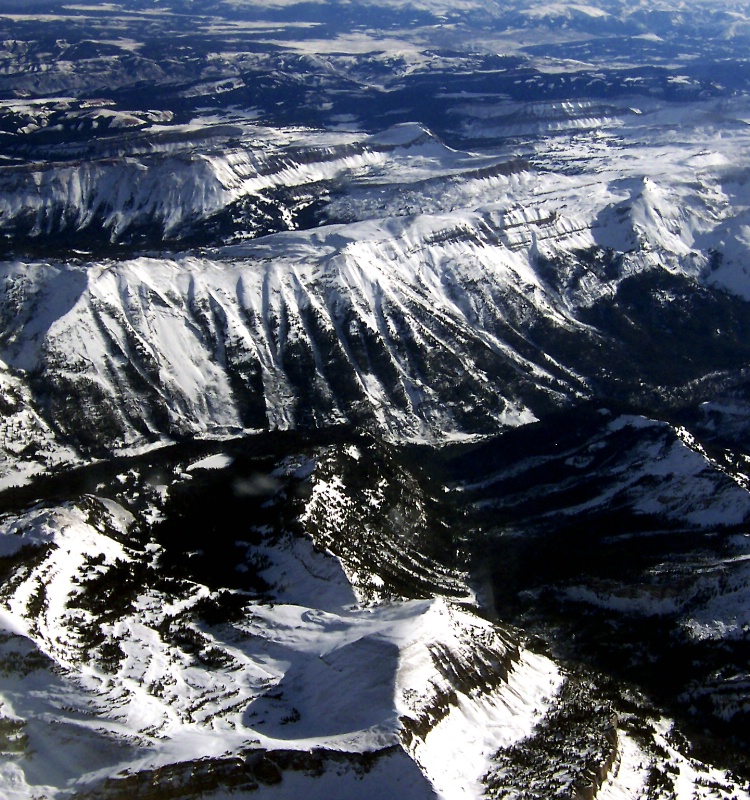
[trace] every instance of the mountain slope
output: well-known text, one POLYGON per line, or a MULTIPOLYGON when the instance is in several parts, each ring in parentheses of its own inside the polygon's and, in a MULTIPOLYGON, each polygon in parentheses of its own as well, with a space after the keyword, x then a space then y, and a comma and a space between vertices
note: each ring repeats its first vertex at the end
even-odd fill
MULTIPOLYGON (((23 169, 28 186, 7 191, 7 224, 33 206, 28 191, 46 208, 37 235, 48 226, 97 253, 119 224, 132 241, 151 242, 154 236, 229 245, 166 255, 155 252, 118 258, 12 259, 1 265, 3 280, 1 355, 24 409, 6 411, 7 429, 21 413, 39 420, 42 430, 24 444, 48 455, 51 442, 97 451, 193 435, 362 421, 396 438, 435 440, 488 433, 527 421, 584 398, 629 400, 638 408, 663 407, 664 414, 717 397, 746 403, 741 373, 747 360, 747 279, 743 259, 746 192, 738 162, 747 148, 742 99, 716 107, 722 122, 704 125, 708 108, 691 124, 697 106, 671 107, 640 100, 638 108, 613 100, 601 130, 539 132, 520 148, 494 100, 466 106, 466 116, 504 142, 494 153, 454 149, 419 124, 399 125, 376 135, 286 129, 277 141, 250 119, 235 118, 231 133, 213 119, 200 132, 175 130, 173 145, 158 130, 149 146, 137 139, 107 145, 131 156, 102 162, 101 169, 125 172, 98 185, 72 177, 76 169, 99 170, 98 161, 75 166, 55 162, 46 168, 50 180, 23 169), (71 408, 65 399, 74 393, 81 401, 71 408)), ((526 108, 535 117, 578 118, 582 109, 551 103, 526 108)))
POLYGON ((591 662, 622 680, 635 681, 657 699, 675 709, 699 730, 708 725, 725 736, 743 738, 747 720, 746 611, 748 538, 744 531, 750 511, 745 456, 733 463, 720 448, 705 448, 686 429, 632 415, 615 415, 604 409, 582 409, 512 432, 460 455, 450 469, 461 478, 451 488, 460 494, 469 527, 483 531, 475 540, 476 579, 502 619, 510 619, 528 630, 554 631, 556 652, 591 662))
POLYGON ((750 314, 748 155, 748 8, 676 3, 515 3, 390 0, 380 4, 164 0, 77 6, 59 0, 5 1, 0 20, 0 794, 13 800, 342 797, 699 800, 748 799, 748 490, 750 314))
MULTIPOLYGON (((216 456, 188 466, 160 463, 163 484, 151 497, 164 520, 148 526, 143 510, 135 517, 116 502, 87 495, 75 503, 32 510, 6 519, 1 533, 4 582, 2 591, 4 724, 16 731, 16 747, 1 780, 14 797, 28 797, 40 789, 50 797, 114 797, 179 781, 183 797, 203 789, 279 784, 284 793, 298 770, 339 771, 336 787, 371 771, 380 788, 382 770, 421 796, 462 797, 470 782, 475 795, 493 750, 526 734, 543 712, 561 678, 551 661, 523 650, 513 634, 442 598, 357 604, 353 588, 333 553, 316 549, 304 531, 319 514, 317 496, 330 481, 330 456, 309 454, 272 459, 242 456, 236 466, 215 470, 216 456), (234 575, 209 566, 222 553, 218 540, 210 552, 186 552, 177 506, 192 499, 204 504, 219 481, 237 486, 227 505, 233 521, 220 529, 227 548, 236 550, 234 575), (460 771, 442 757, 446 743, 462 736, 460 771), (53 750, 70 764, 65 771, 44 763, 53 750), (277 528, 249 522, 259 516, 277 520, 277 528), (422 772, 410 769, 402 753, 413 757, 422 772), (245 469, 257 469, 254 490, 245 469)), ((399 508, 397 480, 381 467, 381 485, 394 482, 382 512, 391 517, 399 508)), ((130 490, 124 474, 108 487, 142 508, 143 494, 130 490)), ((385 585, 385 568, 367 573, 359 564, 359 585, 385 585)), ((406 575, 410 556, 402 555, 406 575)), ((406 536, 404 525, 392 535, 406 536)))
MULTIPOLYGON (((495 584, 496 607, 508 616, 520 616, 534 632, 541 618, 564 634, 540 589, 555 564, 559 575, 550 603, 589 602, 568 574, 554 542, 571 535, 565 516, 552 512, 560 497, 593 480, 580 461, 582 448, 600 461, 597 501, 568 519, 606 520, 610 480, 623 485, 624 509, 654 525, 669 526, 669 514, 682 515, 681 502, 699 504, 718 490, 727 526, 748 514, 747 491, 660 424, 600 414, 601 424, 572 416, 568 440, 545 459, 538 452, 548 440, 530 425, 505 435, 527 443, 516 455, 502 442, 455 446, 443 456, 396 447, 342 428, 335 443, 280 432, 201 446, 187 445, 84 469, 76 481, 46 482, 47 503, 5 514, 0 532, 3 578, 0 617, 4 630, 0 676, 4 763, 0 783, 10 797, 114 798, 159 792, 187 798, 201 791, 216 798, 238 793, 281 798, 290 792, 409 791, 417 797, 561 797, 595 788, 616 793, 628 785, 645 786, 656 771, 680 771, 689 789, 707 798, 710 785, 746 798, 742 782, 710 764, 728 754, 688 751, 663 710, 632 686, 587 667, 560 667, 517 630, 479 616, 467 580, 487 594, 488 576, 477 566, 516 569, 495 584), (657 511, 627 497, 640 456, 666 442, 640 480, 659 477, 652 490, 663 506, 657 511), (524 486, 529 470, 569 471, 546 507, 524 486), (530 529, 525 537, 496 529, 511 504, 530 529), (689 493, 682 479, 703 470, 704 498, 689 493), (474 482, 442 483, 467 458, 474 467, 458 470, 474 482), (536 548, 534 572, 524 572, 519 561, 536 548), (70 499, 61 506, 53 497, 62 488, 70 499)), ((695 591, 683 580, 673 595, 683 614, 708 589, 727 615, 740 605, 745 580, 742 558, 724 558, 732 581, 718 581, 703 547, 714 535, 698 518, 694 530, 660 535, 667 547, 678 537, 697 537, 695 591)), ((662 578, 623 608, 621 599, 640 585, 604 557, 624 585, 620 590, 597 559, 580 560, 574 578, 584 579, 601 603, 620 609, 620 626, 608 629, 612 646, 629 635, 627 616, 648 605, 662 578)), ((707 678, 712 653, 743 645, 730 634, 705 643, 692 675, 707 678)), ((691 697, 728 701, 726 683, 694 682, 691 697)), ((673 668, 654 637, 643 640, 652 664, 673 668)), ((730 705, 700 717, 714 727, 730 705)), ((600 548, 618 550, 624 538, 608 536, 600 548)), ((549 630, 552 649, 567 649, 549 630)), ((579 621, 575 629, 587 642, 587 626, 579 621)), ((592 661, 596 648, 575 652, 592 661)), ((648 542, 649 528, 631 533, 648 542)), ((643 615, 632 618, 643 634, 643 615)))

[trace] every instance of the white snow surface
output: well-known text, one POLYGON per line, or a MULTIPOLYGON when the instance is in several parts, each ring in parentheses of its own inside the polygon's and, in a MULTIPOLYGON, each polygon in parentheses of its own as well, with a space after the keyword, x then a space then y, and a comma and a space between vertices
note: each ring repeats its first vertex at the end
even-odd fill
MULTIPOLYGON (((625 497, 637 512, 661 515, 673 520, 683 520, 691 525, 706 528, 743 524, 750 516, 750 496, 746 482, 727 472, 713 460, 684 428, 673 428, 669 424, 640 416, 622 415, 613 420, 608 427, 613 433, 629 427, 651 430, 654 435, 649 439, 645 439, 622 459, 613 459, 603 472, 612 482, 595 499, 565 509, 565 513, 571 515, 596 507, 606 507, 617 495, 620 503, 625 497)), ((600 445, 594 441, 588 448, 592 451, 600 445)))
MULTIPOLYGON (((674 800, 706 800, 719 796, 735 797, 739 800, 744 800, 750 796, 746 787, 732 779, 727 772, 706 766, 677 750, 669 738, 673 725, 669 719, 661 719, 653 725, 654 743, 667 753, 666 763, 674 785, 674 800)), ((599 800, 645 800, 649 795, 647 783, 653 760, 630 734, 620 730, 618 737, 618 757, 613 769, 595 797, 599 800)))
POLYGON ((507 747, 529 736, 533 729, 551 703, 561 682, 561 677, 555 666, 546 658, 525 651, 510 676, 507 688, 493 696, 470 699, 460 697, 458 706, 449 713, 414 750, 415 759, 430 777, 440 797, 451 798, 484 798, 482 779, 486 774, 492 757, 500 748, 507 747))
MULTIPOLYGON (((401 744, 441 798, 482 797, 481 779, 495 750, 529 734, 562 680, 551 661, 520 651, 506 632, 443 599, 395 602, 363 608, 357 605, 336 562, 301 539, 291 552, 280 545, 276 568, 298 570, 277 584, 276 603, 250 603, 242 621, 215 629, 187 620, 186 625, 203 643, 203 651, 223 654, 220 664, 208 669, 163 633, 165 627, 210 594, 206 587, 192 583, 177 597, 143 586, 132 606, 110 622, 98 623, 96 614, 78 599, 83 581, 117 566, 121 568, 144 556, 124 543, 132 518, 116 504, 91 498, 86 505, 32 510, 20 518, 6 520, 0 530, 0 552, 9 556, 25 545, 41 548, 34 568, 18 574, 2 592, 0 618, 6 648, 41 650, 56 672, 0 673, 0 714, 21 722, 30 748, 0 771, 0 793, 11 798, 60 797, 124 769, 136 771, 185 760, 222 756, 242 748, 329 750, 362 754, 401 744), (470 673, 479 654, 491 654, 511 667, 507 679, 492 686, 455 684, 441 667, 441 658, 470 673), (81 624, 99 629, 107 642, 117 643, 121 656, 112 671, 89 653, 79 631, 81 624), (427 714, 435 716, 426 733, 406 736, 410 721, 427 714), (319 594, 325 608, 297 604, 319 594), (461 762, 449 758, 460 735, 461 762), (445 706, 442 698, 455 690, 455 700, 445 706)), ((397 772, 408 785, 418 786, 417 775, 404 761, 397 772)))
POLYGON ((223 469, 229 466, 233 462, 233 458, 225 454, 215 454, 199 460, 191 464, 186 470, 188 472, 199 470, 206 470, 223 469))
MULTIPOLYGON (((0 437, 7 462, 0 481, 15 467, 40 468, 21 454, 30 440, 53 459, 63 452, 23 388, 25 374, 39 371, 63 386, 71 382, 112 416, 112 446, 131 447, 173 434, 222 435, 243 430, 242 392, 259 401, 251 427, 294 427, 300 392, 291 377, 290 362, 303 357, 316 403, 316 423, 338 423, 351 411, 334 390, 330 346, 347 365, 358 394, 385 432, 397 439, 443 441, 466 435, 459 409, 443 402, 441 376, 455 368, 468 387, 489 385, 484 353, 503 360, 553 398, 586 396, 586 380, 564 366, 524 352, 497 333, 499 325, 522 330, 530 318, 543 318, 561 330, 586 331, 578 312, 615 293, 622 279, 647 270, 666 270, 750 299, 750 274, 746 271, 750 200, 744 170, 750 140, 747 98, 668 105, 643 97, 599 103, 474 104, 467 98, 463 118, 473 138, 502 143, 523 135, 521 152, 501 143, 493 152, 459 152, 417 124, 400 125, 377 134, 291 129, 271 132, 246 119, 231 122, 243 130, 239 144, 153 167, 129 162, 56 169, 15 183, 2 193, 5 220, 32 207, 59 207, 70 226, 82 225, 106 207, 113 232, 137 223, 136 216, 159 221, 169 231, 276 188, 299 189, 332 181, 347 188, 329 197, 329 220, 350 220, 305 231, 282 232, 208 252, 88 263, 14 262, 0 264, 0 277, 9 288, 2 302, 8 323, 0 340, 1 380, 25 394, 0 437), (539 267, 548 259, 564 266, 575 252, 609 248, 622 257, 612 274, 560 269, 558 286, 539 267), (433 375, 417 369, 403 346, 404 338, 439 363, 433 375)), ((483 410, 498 428, 534 421, 533 412, 499 382, 483 410)), ((196 119, 195 129, 209 131, 226 119, 196 119)))

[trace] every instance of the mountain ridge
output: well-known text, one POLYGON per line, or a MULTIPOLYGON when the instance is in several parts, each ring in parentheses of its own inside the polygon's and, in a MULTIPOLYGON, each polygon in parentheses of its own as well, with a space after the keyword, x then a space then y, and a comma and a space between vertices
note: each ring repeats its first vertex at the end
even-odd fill
POLYGON ((749 307, 747 158, 750 80, 746 59, 750 14, 743 0, 726 13, 707 4, 523 3, 444 2, 219 4, 196 0, 5 6, 0 18, 0 792, 10 800, 164 798, 400 797, 483 800, 745 800, 750 796, 748 748, 749 307))

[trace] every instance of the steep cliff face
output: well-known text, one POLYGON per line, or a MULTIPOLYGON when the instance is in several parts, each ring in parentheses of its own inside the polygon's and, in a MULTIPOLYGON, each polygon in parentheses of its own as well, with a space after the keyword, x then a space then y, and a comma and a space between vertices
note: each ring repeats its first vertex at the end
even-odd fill
POLYGON ((51 238, 82 247, 122 242, 149 244, 158 240, 178 241, 197 237, 202 227, 248 237, 270 231, 298 227, 294 220, 343 173, 385 160, 385 154, 367 146, 340 143, 336 146, 280 150, 278 142, 265 141, 269 134, 259 129, 254 148, 226 148, 226 140, 195 153, 190 140, 160 146, 158 140, 124 158, 115 152, 56 163, 5 169, 0 179, 2 190, 0 234, 7 240, 31 242, 51 238))

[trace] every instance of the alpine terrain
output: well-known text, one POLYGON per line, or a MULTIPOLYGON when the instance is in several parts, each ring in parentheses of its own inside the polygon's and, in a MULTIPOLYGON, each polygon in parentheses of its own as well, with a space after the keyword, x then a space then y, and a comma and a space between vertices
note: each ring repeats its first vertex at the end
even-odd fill
POLYGON ((270 0, 0 0, 0 796, 6 800, 263 799, 385 800, 750 800, 750 3, 746 0, 560 0, 270 0))

